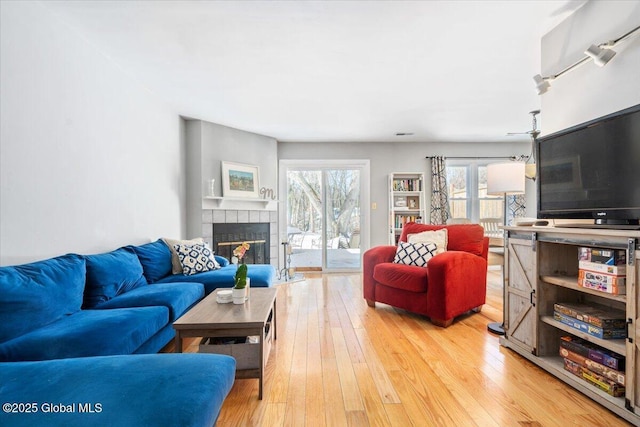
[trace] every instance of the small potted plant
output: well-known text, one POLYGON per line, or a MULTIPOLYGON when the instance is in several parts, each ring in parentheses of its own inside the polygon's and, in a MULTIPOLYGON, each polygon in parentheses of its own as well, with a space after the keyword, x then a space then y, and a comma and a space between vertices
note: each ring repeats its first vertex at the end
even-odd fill
POLYGON ((249 296, 250 278, 247 277, 248 267, 243 261, 244 256, 251 245, 245 242, 232 251, 235 259, 240 262, 237 268, 234 279, 234 287, 232 291, 234 304, 243 304, 247 300, 249 296))

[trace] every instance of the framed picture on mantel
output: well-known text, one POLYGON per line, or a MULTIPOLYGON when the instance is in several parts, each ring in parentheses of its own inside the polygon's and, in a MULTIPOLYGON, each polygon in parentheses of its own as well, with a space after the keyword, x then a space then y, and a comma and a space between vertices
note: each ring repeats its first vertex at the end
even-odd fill
POLYGON ((257 166, 231 162, 222 161, 222 177, 223 197, 259 198, 259 167, 257 166))

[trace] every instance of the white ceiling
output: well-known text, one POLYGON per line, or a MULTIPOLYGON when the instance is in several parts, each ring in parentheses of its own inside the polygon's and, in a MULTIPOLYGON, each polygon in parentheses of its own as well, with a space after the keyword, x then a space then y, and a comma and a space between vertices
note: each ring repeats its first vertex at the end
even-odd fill
POLYGON ((530 111, 541 107, 532 78, 540 69, 540 37, 585 2, 581 1, 477 1, 71 1, 45 1, 41 2, 128 73, 183 115, 270 136, 282 141, 330 141, 509 142, 528 139, 527 135, 507 138, 506 132, 531 130, 530 111), (396 136, 396 132, 412 132, 413 136, 396 136))

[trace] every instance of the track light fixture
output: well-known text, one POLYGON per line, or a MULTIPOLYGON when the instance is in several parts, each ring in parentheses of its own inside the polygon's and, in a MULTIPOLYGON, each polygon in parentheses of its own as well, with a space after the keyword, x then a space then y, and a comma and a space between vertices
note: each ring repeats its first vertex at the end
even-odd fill
POLYGON ((533 77, 533 78, 536 84, 537 91, 538 95, 545 94, 543 93, 547 92, 550 87, 550 83, 547 81, 551 79, 547 77, 547 78, 543 77, 539 74, 538 74, 533 77))
POLYGON ((615 50, 609 49, 604 49, 600 47, 595 45, 591 45, 584 53, 593 59, 595 64, 601 67, 607 64, 616 54, 615 50))
POLYGON ((587 61, 593 59, 594 63, 601 67, 607 64, 617 53, 612 48, 620 42, 632 36, 640 30, 640 25, 620 37, 616 39, 597 45, 592 45, 584 52, 586 56, 556 74, 548 76, 543 76, 540 74, 535 75, 533 78, 535 82, 538 95, 544 94, 549 90, 550 86, 549 82, 572 70, 587 61))

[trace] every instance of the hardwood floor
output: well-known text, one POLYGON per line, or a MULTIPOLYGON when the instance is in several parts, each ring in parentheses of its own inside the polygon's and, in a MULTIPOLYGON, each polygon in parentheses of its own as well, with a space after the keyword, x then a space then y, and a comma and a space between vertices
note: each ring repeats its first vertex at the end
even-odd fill
MULTIPOLYGON (((487 332, 486 324, 502 319, 502 297, 499 271, 489 271, 488 300, 481 313, 464 316, 445 329, 435 327, 425 318, 381 304, 371 309, 362 297, 360 274, 330 274, 306 273, 306 281, 279 285, 278 308, 278 336, 266 368, 263 401, 258 401, 258 380, 237 380, 222 409, 217 426, 568 426, 627 426, 626 422, 511 351, 499 346, 497 337, 487 332)), ((197 351, 196 340, 187 341, 184 352, 197 351)), ((164 351, 173 351, 170 344, 164 351)))

